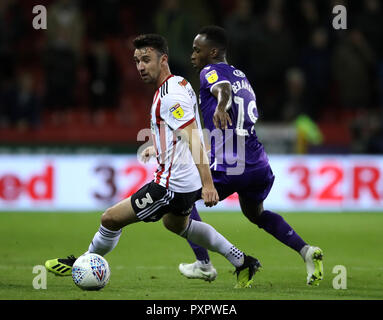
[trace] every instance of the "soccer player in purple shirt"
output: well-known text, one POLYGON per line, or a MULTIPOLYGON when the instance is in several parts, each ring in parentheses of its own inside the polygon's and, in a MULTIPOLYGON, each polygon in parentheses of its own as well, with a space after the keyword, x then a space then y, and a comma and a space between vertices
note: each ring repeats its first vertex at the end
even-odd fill
MULTIPOLYGON (((208 26, 201 29, 194 40, 191 64, 200 72, 200 106, 205 128, 210 132, 210 156, 212 177, 221 201, 234 193, 238 193, 241 210, 250 221, 273 236, 281 242, 301 255, 306 265, 307 275, 307 285, 318 285, 323 278, 322 250, 318 247, 308 245, 280 215, 274 212, 264 209, 263 202, 269 194, 275 178, 262 144, 258 140, 254 126, 258 118, 258 114, 254 90, 243 72, 228 64, 226 59, 227 37, 225 30, 217 26, 208 26)), ((183 276, 211 281, 216 278, 217 274, 216 270, 211 263, 207 250, 189 241, 197 260, 191 264, 181 263, 179 269, 183 276)), ((191 218, 200 221, 201 219, 195 206, 191 214, 191 218)))

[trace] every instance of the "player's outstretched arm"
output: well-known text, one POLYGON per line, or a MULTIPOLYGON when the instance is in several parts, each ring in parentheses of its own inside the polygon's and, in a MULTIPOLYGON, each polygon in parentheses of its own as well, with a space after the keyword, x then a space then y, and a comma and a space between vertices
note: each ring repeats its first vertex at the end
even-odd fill
POLYGON ((228 123, 231 127, 232 122, 230 117, 227 111, 231 108, 232 98, 231 88, 231 84, 226 82, 222 82, 224 83, 219 83, 212 87, 212 93, 217 100, 217 106, 213 116, 213 122, 216 128, 224 130, 228 128, 228 123))
POLYGON ((184 128, 182 133, 186 135, 189 143, 189 147, 194 161, 199 172, 202 184, 202 198, 204 201, 206 206, 210 207, 215 205, 219 202, 219 197, 214 185, 211 174, 209 165, 209 161, 207 156, 206 151, 201 141, 200 133, 195 121, 184 128))

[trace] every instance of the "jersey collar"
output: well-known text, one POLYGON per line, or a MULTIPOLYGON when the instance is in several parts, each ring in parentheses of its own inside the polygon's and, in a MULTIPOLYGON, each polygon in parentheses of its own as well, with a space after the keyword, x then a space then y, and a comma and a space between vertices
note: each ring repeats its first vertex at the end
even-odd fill
POLYGON ((160 84, 160 85, 157 89, 157 90, 169 79, 175 75, 171 74, 160 84))

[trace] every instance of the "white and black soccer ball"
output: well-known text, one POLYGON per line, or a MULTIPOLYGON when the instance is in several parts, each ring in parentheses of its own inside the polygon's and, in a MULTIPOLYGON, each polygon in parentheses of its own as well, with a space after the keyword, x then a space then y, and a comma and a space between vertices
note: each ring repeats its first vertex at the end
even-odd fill
POLYGON ((79 287, 84 290, 99 290, 103 288, 109 281, 111 272, 110 271, 109 265, 105 258, 97 254, 93 253, 86 253, 78 258, 75 262, 72 267, 72 278, 75 284, 79 287))

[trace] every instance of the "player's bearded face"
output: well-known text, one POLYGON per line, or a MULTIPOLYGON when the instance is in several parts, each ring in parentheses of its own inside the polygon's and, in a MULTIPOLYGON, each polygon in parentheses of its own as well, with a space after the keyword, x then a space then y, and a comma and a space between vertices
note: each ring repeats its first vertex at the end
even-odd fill
POLYGON ((152 48, 148 47, 144 48, 136 49, 134 54, 134 58, 136 65, 138 71, 143 81, 148 84, 152 84, 156 83, 161 71, 161 60, 158 53, 152 48))

